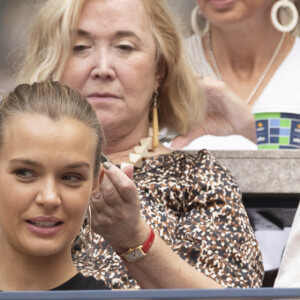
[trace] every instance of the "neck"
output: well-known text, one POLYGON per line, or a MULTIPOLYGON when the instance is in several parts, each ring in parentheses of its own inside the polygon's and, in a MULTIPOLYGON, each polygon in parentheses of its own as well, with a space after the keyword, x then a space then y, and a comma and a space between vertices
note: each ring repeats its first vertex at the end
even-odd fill
MULTIPOLYGON (((267 73, 255 93, 253 97, 249 98, 258 82, 258 78, 261 78, 275 51, 282 36, 282 33, 277 31, 272 25, 267 17, 263 21, 259 22, 261 18, 254 24, 248 20, 247 25, 243 24, 238 27, 230 26, 222 28, 212 25, 211 29, 212 35, 212 46, 215 59, 222 78, 228 85, 241 99, 248 99, 252 105, 265 87, 277 69, 288 54, 292 47, 294 39, 291 35, 287 34, 282 45, 279 50, 278 54, 272 63, 267 73)), ((209 54, 209 35, 204 41, 206 56, 213 68, 213 63, 209 54)))
MULTIPOLYGON (((118 165, 122 163, 123 162, 128 163, 130 162, 129 157, 129 153, 134 153, 134 151, 133 147, 138 145, 138 143, 131 148, 121 152, 110 153, 108 156, 109 158, 113 163, 118 165)), ((167 148, 161 144, 159 144, 158 147, 148 152, 150 157, 159 155, 164 154, 170 153, 172 151, 168 148, 167 148)))
POLYGON ((264 12, 253 15, 249 17, 243 18, 243 20, 211 24, 211 28, 214 36, 216 36, 216 42, 226 49, 220 49, 228 55, 230 54, 229 58, 234 59, 235 55, 245 55, 245 57, 254 56, 257 51, 257 46, 266 47, 275 35, 279 36, 282 34, 276 30, 272 24, 270 17, 270 10, 265 10, 264 12))
POLYGON ((109 157, 114 154, 130 151, 132 148, 138 144, 140 140, 148 135, 148 130, 150 125, 149 121, 143 119, 137 124, 129 130, 124 126, 119 125, 117 126, 112 125, 108 126, 103 125, 104 132, 106 137, 106 143, 104 149, 104 153, 109 157))
MULTIPOLYGON (((149 134, 149 129, 150 123, 143 121, 135 127, 135 128, 128 132, 128 130, 123 134, 120 128, 114 129, 109 129, 104 127, 105 135, 107 138, 106 145, 104 149, 104 152, 108 157, 114 164, 119 164, 122 162, 129 162, 129 154, 134 152, 133 148, 140 144, 140 140, 148 136, 149 134)), ((160 144, 157 148, 150 152, 150 156, 153 156, 170 152, 171 151, 160 144)))
POLYGON ((105 134, 107 138, 106 145, 104 149, 104 152, 109 158, 113 163, 118 164, 123 161, 127 161, 128 156, 131 151, 132 153, 133 147, 134 147, 138 145, 140 140, 148 135, 148 127, 146 128, 141 129, 143 130, 134 130, 133 132, 127 133, 122 136, 118 135, 117 138, 111 138, 115 135, 114 134, 108 131, 108 133, 106 130, 105 134))
POLYGON ((240 28, 233 32, 230 30, 223 30, 212 26, 212 44, 215 56, 219 57, 219 64, 224 65, 223 69, 229 68, 234 70, 237 72, 243 72, 247 70, 250 72, 258 66, 264 67, 263 62, 269 59, 277 45, 280 39, 282 34, 272 27, 261 27, 245 31, 240 28))
POLYGON ((48 290, 56 287, 67 281, 77 273, 77 272, 72 261, 71 253, 71 249, 67 249, 62 253, 52 256, 40 257, 34 256, 19 252, 12 248, 9 249, 1 244, 0 253, 0 290, 5 291, 39 291, 48 290))

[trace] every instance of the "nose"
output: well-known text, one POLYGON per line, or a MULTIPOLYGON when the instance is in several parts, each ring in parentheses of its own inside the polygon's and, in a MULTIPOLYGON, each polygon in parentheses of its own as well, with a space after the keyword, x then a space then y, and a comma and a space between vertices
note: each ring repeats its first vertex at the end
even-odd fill
POLYGON ((60 198, 58 186, 54 178, 48 177, 50 178, 45 178, 41 185, 40 190, 36 197, 36 203, 45 207, 50 208, 54 208, 60 205, 61 201, 61 198, 60 198))
POLYGON ((108 49, 100 49, 102 50, 95 51, 93 55, 93 67, 91 73, 92 78, 95 79, 101 79, 112 80, 116 77, 116 73, 114 67, 112 55, 111 51, 108 49))

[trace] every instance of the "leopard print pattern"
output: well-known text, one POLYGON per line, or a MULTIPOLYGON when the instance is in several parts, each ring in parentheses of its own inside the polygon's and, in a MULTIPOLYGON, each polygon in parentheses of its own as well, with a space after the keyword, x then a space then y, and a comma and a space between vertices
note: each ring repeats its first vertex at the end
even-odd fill
MULTIPOLYGON (((241 194, 233 178, 228 171, 219 164, 211 153, 206 150, 201 150, 196 156, 180 151, 175 151, 169 154, 150 158, 143 162, 143 167, 134 171, 134 181, 139 191, 141 199, 141 208, 143 216, 152 227, 178 255, 198 270, 219 283, 225 287, 238 288, 261 287, 263 275, 263 265, 260 251, 241 199, 241 194)), ((74 261, 78 270, 87 276, 93 276, 106 282, 107 286, 113 289, 139 289, 139 285, 128 273, 121 259, 113 250, 100 236, 95 234, 92 245, 94 250, 91 256, 84 250, 75 252, 74 261)))

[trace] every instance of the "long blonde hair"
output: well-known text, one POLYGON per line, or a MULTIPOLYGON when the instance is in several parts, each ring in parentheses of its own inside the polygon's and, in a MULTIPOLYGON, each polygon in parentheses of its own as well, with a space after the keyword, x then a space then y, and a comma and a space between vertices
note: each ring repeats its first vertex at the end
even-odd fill
MULTIPOLYGON (((146 12, 149 18, 149 22, 155 39, 157 51, 157 66, 165 71, 158 93, 158 114, 160 126, 169 128, 183 134, 194 125, 202 120, 205 112, 206 103, 203 93, 198 84, 196 76, 190 66, 185 54, 180 34, 163 0, 140 0, 144 6, 146 12)), ((71 53, 77 26, 82 7, 86 0, 49 0, 38 13, 33 23, 31 36, 27 50, 23 66, 20 71, 18 81, 31 83, 35 81, 41 81, 46 79, 59 80, 61 76, 67 61, 71 53)))
POLYGON ((76 33, 74 30, 77 26, 82 6, 86 0, 49 0, 43 5, 34 18, 30 26, 30 38, 27 46, 25 58, 18 76, 18 83, 31 83, 47 80, 59 81, 67 61, 70 56, 76 33))

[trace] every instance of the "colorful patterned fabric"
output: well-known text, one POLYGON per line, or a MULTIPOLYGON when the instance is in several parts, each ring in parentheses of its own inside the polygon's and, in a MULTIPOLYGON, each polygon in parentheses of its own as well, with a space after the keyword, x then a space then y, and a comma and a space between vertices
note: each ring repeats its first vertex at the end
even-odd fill
MULTIPOLYGON (((227 170, 221 166, 207 150, 201 150, 196 156, 180 151, 175 151, 169 154, 150 158, 144 161, 141 169, 135 169, 134 180, 138 188, 141 198, 141 208, 143 216, 152 227, 156 233, 160 235, 171 248, 190 264, 225 287, 258 287, 262 285, 263 269, 262 258, 252 229, 242 202, 240 192, 233 178, 227 170)), ((99 235, 95 235, 93 243, 94 251, 91 259, 84 250, 75 253, 74 258, 77 268, 86 276, 92 275, 98 279, 103 279, 108 286, 115 289, 139 289, 138 284, 128 273, 121 259, 99 235)))

